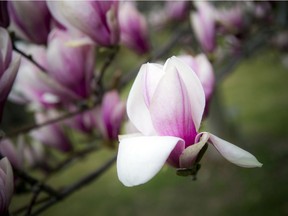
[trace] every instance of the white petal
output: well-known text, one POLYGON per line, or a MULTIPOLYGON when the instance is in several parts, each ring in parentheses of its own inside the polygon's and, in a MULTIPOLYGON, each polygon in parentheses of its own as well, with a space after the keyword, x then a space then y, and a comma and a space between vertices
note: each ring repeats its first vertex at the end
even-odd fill
POLYGON ((261 167, 262 165, 252 154, 228 142, 224 140, 223 140, 216 136, 212 134, 210 134, 210 141, 219 152, 222 156, 232 163, 233 163, 239 166, 248 168, 261 167))
POLYGON ((154 135, 156 134, 154 129, 152 123, 150 115, 148 108, 146 104, 143 90, 144 78, 148 68, 148 64, 144 64, 140 69, 140 70, 134 82, 129 94, 127 101, 127 114, 129 118, 134 125, 139 131, 145 135, 154 135))
POLYGON ((143 136, 139 137, 126 138, 121 139, 119 146, 117 161, 117 171, 119 180, 126 186, 134 186, 146 183, 148 181, 154 177, 160 170, 165 163, 171 152, 179 142, 185 143, 181 139, 176 137, 160 136, 143 136))
MULTIPOLYGON (((173 56, 171 59, 171 63, 175 65, 179 74, 183 81, 186 87, 189 96, 191 107, 192 116, 193 118, 196 130, 198 131, 198 130, 200 126, 205 106, 205 96, 203 88, 201 83, 195 72, 193 72, 191 68, 185 63, 177 57, 173 56)), ((167 62, 167 66, 168 68, 168 64, 167 62)))

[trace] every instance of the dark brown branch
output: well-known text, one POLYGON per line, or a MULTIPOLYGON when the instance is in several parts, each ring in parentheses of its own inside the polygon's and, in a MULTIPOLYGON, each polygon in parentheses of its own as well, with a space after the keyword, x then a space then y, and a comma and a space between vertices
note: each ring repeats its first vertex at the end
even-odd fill
POLYGON ((111 51, 105 60, 105 61, 102 67, 99 72, 98 76, 96 78, 97 85, 101 85, 102 84, 102 80, 105 73, 107 69, 111 64, 116 56, 119 50, 119 46, 114 46, 116 47, 113 47, 111 51))
MULTIPOLYGON (((63 200, 78 190, 87 185, 93 181, 98 178, 113 165, 116 160, 117 156, 115 155, 104 164, 98 169, 89 174, 78 181, 65 188, 60 194, 61 200, 63 200)), ((31 214, 31 216, 35 216, 38 215, 47 209, 55 204, 60 200, 54 197, 53 197, 36 210, 35 212, 31 214)))
POLYGON ((39 63, 35 61, 31 55, 28 55, 16 47, 14 41, 13 44, 13 50, 20 54, 20 55, 24 57, 33 64, 40 69, 41 72, 47 73, 45 68, 39 64, 39 63))
POLYGON ((25 172, 15 168, 16 169, 13 169, 14 174, 23 180, 28 183, 33 187, 37 187, 41 189, 41 191, 43 191, 52 196, 58 199, 59 197, 59 193, 55 190, 49 186, 43 183, 42 183, 37 179, 25 173, 25 172))
POLYGON ((50 170, 53 174, 54 173, 58 172, 64 168, 65 168, 74 161, 80 158, 82 158, 88 154, 93 152, 98 149, 98 146, 94 145, 92 146, 90 146, 80 151, 76 152, 71 156, 65 159, 50 170))
POLYGON ((27 126, 20 128, 5 135, 4 138, 11 138, 17 136, 21 134, 26 133, 32 130, 41 128, 51 124, 56 123, 74 116, 86 111, 93 109, 96 105, 100 103, 100 100, 99 100, 95 102, 93 106, 84 106, 80 108, 75 111, 67 113, 59 117, 54 118, 46 121, 42 123, 37 123, 27 126))

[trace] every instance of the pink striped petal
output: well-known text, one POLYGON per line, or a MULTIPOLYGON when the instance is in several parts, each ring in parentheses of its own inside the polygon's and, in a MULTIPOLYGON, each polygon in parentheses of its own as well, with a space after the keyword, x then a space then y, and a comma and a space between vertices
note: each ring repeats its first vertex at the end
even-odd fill
POLYGON ((152 121, 155 129, 159 135, 180 137, 185 140, 186 146, 193 144, 196 135, 196 131, 194 125, 191 113, 191 106, 188 93, 185 84, 183 80, 180 76, 180 73, 172 62, 170 65, 171 59, 170 62, 166 64, 165 73, 163 77, 160 81, 154 94, 150 106, 150 112, 152 121))
POLYGON ((179 161, 181 169, 182 168, 190 168, 193 166, 198 154, 203 147, 207 142, 209 138, 209 134, 207 133, 201 133, 197 135, 196 139, 196 141, 199 136, 200 141, 190 146, 184 150, 180 157, 180 161, 179 161))
POLYGON ((175 66, 185 86, 188 95, 191 108, 191 113, 194 123, 197 132, 200 126, 205 106, 205 96, 203 88, 201 83, 199 79, 189 66, 178 58, 174 56, 169 60, 171 61, 167 60, 166 65, 163 67, 169 68, 175 66), (174 65, 172 66, 169 65, 174 65))

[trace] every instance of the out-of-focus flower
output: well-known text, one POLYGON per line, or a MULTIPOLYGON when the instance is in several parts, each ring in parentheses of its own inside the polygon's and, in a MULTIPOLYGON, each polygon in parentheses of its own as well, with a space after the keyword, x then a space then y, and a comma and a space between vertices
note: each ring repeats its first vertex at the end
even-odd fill
MULTIPOLYGON (((88 110, 65 120, 65 125, 78 131, 84 133, 88 134, 94 131, 95 130, 97 130, 95 120, 95 116, 94 109, 90 110, 88 110)), ((75 112, 78 108, 74 106, 72 106, 67 109, 71 112, 75 112)))
POLYGON ((167 160, 170 165, 179 168, 192 169, 198 154, 204 145, 208 142, 212 144, 220 153, 225 158, 229 161, 239 166, 246 167, 261 167, 262 165, 253 155, 242 149, 207 132, 198 132, 200 126, 205 105, 205 96, 202 85, 197 76, 187 64, 175 57, 172 57, 166 61, 165 65, 147 63, 142 66, 135 80, 128 97, 127 106, 127 113, 129 118, 141 134, 120 136, 120 141, 117 162, 117 170, 120 181, 127 186, 133 186, 145 183, 155 176, 167 160))
POLYGON ((12 52, 12 46, 10 38, 8 33, 5 29, 0 27, 0 121, 1 121, 4 105, 11 89, 17 73, 20 63, 20 56, 12 52))
POLYGON ((190 55, 182 55, 177 57, 180 59, 190 66, 194 72, 195 72, 199 79, 203 87, 204 93, 205 93, 206 103, 206 107, 209 102, 211 98, 214 88, 215 82, 215 78, 213 68, 211 64, 207 58, 204 54, 200 54, 194 57, 190 55))
POLYGON ((28 144, 27 143, 23 143, 23 145, 21 149, 23 153, 23 157, 25 161, 30 167, 36 166, 44 162, 45 158, 45 154, 43 145, 37 142, 32 142, 28 144))
MULTIPOLYGON (((17 103, 26 103, 30 105, 34 110, 43 107, 54 107, 60 104, 64 104, 80 98, 74 92, 66 88, 60 84, 48 74, 43 72, 39 68, 29 61, 25 59, 22 59, 18 74, 11 93, 9 96, 9 99, 17 103)), ((43 68, 48 68, 47 57, 46 52, 46 48, 42 46, 31 45, 17 44, 17 47, 33 57, 43 68)))
MULTIPOLYGON (((72 144, 70 140, 67 136, 64 131, 63 124, 64 126, 63 122, 56 122, 58 123, 53 123, 38 129, 36 129, 31 132, 31 136, 42 143, 46 145, 57 149, 63 152, 67 152, 71 150, 72 148, 72 144)), ((39 124, 43 123, 51 119, 56 118, 60 115, 54 110, 50 110, 46 113, 42 113, 40 112, 35 114, 36 122, 39 124)))
POLYGON ((191 19, 192 25, 195 35, 205 52, 213 52, 215 48, 216 44, 215 39, 216 35, 215 30, 215 10, 212 5, 208 2, 204 2, 200 1, 202 2, 196 2, 194 3, 198 11, 191 13, 191 19))
POLYGON ((10 20, 8 12, 7 1, 3 0, 1 1, 0 2, 0 27, 8 28, 7 27, 9 26, 10 22, 10 20))
POLYGON ((56 80, 63 86, 72 91, 81 98, 85 98, 90 95, 91 91, 91 80, 92 80, 95 61, 94 47, 90 45, 73 46, 69 46, 69 41, 73 40, 68 32, 54 29, 49 36, 49 41, 47 51, 47 69, 50 76, 56 80))
POLYGON ((0 160, 0 205, 0 214, 2 215, 6 215, 8 210, 9 205, 12 197, 14 188, 14 184, 13 173, 12 168, 7 158, 5 157, 0 160))
POLYGON ((165 10, 166 14, 169 18, 169 20, 181 21, 188 17, 189 13, 189 1, 166 1, 165 4, 165 10))
POLYGON ((125 110, 125 105, 123 101, 122 102, 117 91, 113 90, 114 91, 107 92, 104 96, 101 107, 97 108, 95 111, 96 123, 97 127, 100 131, 106 140, 113 140, 117 139, 120 129, 121 124, 124 116, 125 110))
POLYGON ((11 23, 10 28, 20 37, 31 42, 38 44, 46 44, 50 30, 51 24, 51 15, 47 7, 46 2, 47 1, 8 1, 8 9, 10 17, 11 23))
POLYGON ((119 35, 118 12, 118 1, 90 1, 86 0, 80 1, 74 1, 66 0, 64 1, 47 1, 48 6, 52 14, 56 20, 67 28, 71 30, 77 30, 83 33, 89 37, 95 42, 100 45, 105 46, 109 46, 117 44, 119 41, 119 35))
POLYGON ((256 18, 260 19, 267 18, 265 19, 270 18, 271 18, 271 13, 270 15, 271 7, 271 2, 265 1, 258 1, 260 2, 256 1, 258 2, 253 2, 253 12, 256 18))
POLYGON ((243 29, 245 25, 245 18, 243 9, 240 5, 236 5, 236 6, 230 8, 226 8, 215 10, 215 20, 220 24, 221 28, 220 30, 225 33, 237 33, 243 29))
POLYGON ((23 167, 23 159, 21 154, 20 156, 20 153, 15 147, 11 141, 12 140, 6 139, 0 141, 0 154, 3 156, 7 157, 11 163, 13 167, 20 169, 23 167))
POLYGON ((147 23, 145 18, 137 9, 133 3, 129 2, 124 2, 120 4, 119 17, 119 22, 121 34, 121 42, 129 48, 135 51, 139 54, 144 54, 148 52, 150 48, 149 40, 148 35, 148 30, 147 23))

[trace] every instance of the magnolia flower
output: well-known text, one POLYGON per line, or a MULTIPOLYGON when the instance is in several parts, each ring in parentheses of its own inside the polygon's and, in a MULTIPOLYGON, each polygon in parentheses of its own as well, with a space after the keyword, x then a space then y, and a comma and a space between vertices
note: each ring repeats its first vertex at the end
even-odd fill
POLYGON ((199 42, 204 50, 207 52, 213 52, 215 48, 216 44, 215 39, 216 35, 215 30, 215 11, 211 4, 208 2, 204 2, 200 1, 202 2, 196 2, 194 3, 197 9, 197 12, 195 12, 191 13, 191 20, 193 29, 196 37, 199 42))
MULTIPOLYGON (((57 149, 63 152, 67 152, 71 150, 72 148, 72 144, 70 140, 65 133, 63 127, 63 122, 56 122, 58 123, 53 123, 43 127, 39 129, 36 129, 31 132, 31 136, 42 143, 46 145, 57 149)), ((36 113, 35 118, 36 118, 36 122, 40 124, 54 118, 56 118, 60 115, 53 110, 50 110, 46 113, 36 113)))
POLYGON ((4 139, 0 141, 0 154, 3 156, 7 157, 11 163, 13 167, 20 169, 23 167, 23 162, 22 157, 20 153, 15 147, 11 141, 12 140, 6 139, 4 139))
POLYGON ((47 4, 51 13, 57 21, 63 25, 67 28, 74 31, 79 31, 86 35, 99 45, 105 46, 109 46, 117 44, 119 40, 118 12, 118 1, 88 1, 90 0, 76 1, 65 0, 63 1, 47 1, 47 4))
MULTIPOLYGON (((78 96, 71 90, 62 85, 54 79, 49 74, 45 73, 32 63, 26 59, 22 59, 18 74, 12 89, 9 99, 17 103, 25 104, 29 104, 32 109, 36 110, 42 107, 48 108, 49 107, 54 107, 60 104, 65 104, 75 100, 80 99, 80 97, 78 96)), ((31 55, 35 61, 36 61, 44 68, 48 68, 47 57, 47 52, 45 47, 41 46, 31 45, 17 44, 17 47, 21 50, 25 50, 26 53, 31 55)), ((68 75, 66 76, 72 77, 68 75)))
POLYGON ((129 48, 135 51, 140 54, 144 54, 148 52, 150 48, 150 46, 148 36, 148 30, 147 23, 145 18, 137 9, 133 3, 129 2, 124 2, 120 5, 119 16, 119 22, 121 34, 121 42, 129 48))
POLYGON ((214 89, 215 81, 215 77, 212 65, 204 54, 200 54, 194 57, 190 55, 182 55, 177 57, 180 59, 191 67, 198 77, 202 85, 204 91, 206 102, 210 101, 214 89))
POLYGON ((221 28, 220 30, 224 32, 225 33, 237 33, 242 29, 244 28, 245 24, 244 13, 243 9, 240 5, 236 5, 235 7, 220 9, 216 11, 215 9, 215 20, 220 24, 221 28))
POLYGON ((34 43, 41 44, 46 44, 50 30, 51 20, 51 15, 47 7, 46 1, 8 1, 8 9, 11 21, 11 27, 10 25, 11 30, 15 31, 18 36, 24 39, 34 43))
POLYGON ((189 1, 166 1, 165 4, 165 11, 170 20, 174 20, 179 21, 184 20, 189 14, 189 1))
POLYGON ((155 176, 166 162, 177 168, 192 168, 199 152, 207 142, 211 143, 219 152, 227 160, 239 166, 246 167, 261 167, 262 165, 253 155, 242 149, 207 132, 199 132, 199 130, 205 105, 205 95, 200 81, 196 74, 191 68, 178 58, 172 57, 166 61, 164 66, 157 64, 149 63, 142 65, 129 94, 127 102, 127 113, 130 120, 141 134, 120 136, 120 141, 117 162, 117 170, 120 181, 127 186, 133 186, 145 183, 155 176))
POLYGON ((13 53, 12 50, 12 46, 8 32, 3 28, 0 27, 0 121, 1 121, 4 105, 11 89, 17 73, 20 63, 20 56, 13 53))
POLYGON ((13 194, 14 183, 13 174, 12 168, 7 158, 5 157, 0 160, 0 214, 2 215, 6 215, 8 210, 9 205, 13 194))
POLYGON ((119 95, 117 91, 113 90, 114 91, 107 92, 104 96, 101 107, 98 107, 95 111, 95 116, 97 128, 98 128, 105 139, 109 140, 113 140, 117 139, 118 133, 119 135, 120 128, 125 111, 125 105, 120 99, 119 95))
POLYGON ((95 65, 95 56, 94 47, 90 45, 73 46, 69 46, 69 41, 74 40, 71 36, 68 31, 54 29, 49 36, 49 40, 47 50, 47 69, 50 76, 60 84, 70 90, 75 94, 81 98, 85 98, 90 95, 91 91, 91 82, 95 65))

